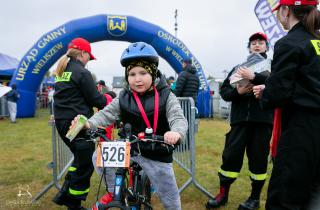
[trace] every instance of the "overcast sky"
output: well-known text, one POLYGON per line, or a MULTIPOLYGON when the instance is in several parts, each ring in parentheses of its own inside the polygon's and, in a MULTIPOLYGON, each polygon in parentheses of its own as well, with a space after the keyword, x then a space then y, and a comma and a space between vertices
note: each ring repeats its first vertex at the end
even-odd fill
MULTIPOLYGON (((262 30, 253 10, 258 0, 230 0, 226 1, 208 0, 199 0, 195 1, 185 0, 117 0, 38 0, 11 0, 2 2, 0 8, 0 52, 21 59, 24 55, 35 43, 41 36, 53 29, 71 20, 101 14, 130 15, 157 25, 174 35, 174 11, 178 8, 178 36, 196 57, 202 66, 206 75, 222 78, 224 69, 228 70, 245 59, 248 54, 247 45, 249 35, 262 30)), ((104 41, 92 44, 92 51, 98 60, 89 62, 88 68, 100 79, 104 79, 110 86, 112 76, 124 76, 119 60, 122 51, 128 46, 129 42, 104 41)), ((159 67, 167 76, 174 75, 174 71, 166 61, 161 59, 159 67)))

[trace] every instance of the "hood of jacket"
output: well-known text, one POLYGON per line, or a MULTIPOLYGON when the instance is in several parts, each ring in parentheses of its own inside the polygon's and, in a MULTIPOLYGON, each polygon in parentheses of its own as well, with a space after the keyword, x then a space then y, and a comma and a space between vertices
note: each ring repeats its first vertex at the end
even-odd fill
POLYGON ((191 73, 191 74, 195 74, 196 72, 196 70, 194 66, 190 65, 188 65, 184 70, 191 73))

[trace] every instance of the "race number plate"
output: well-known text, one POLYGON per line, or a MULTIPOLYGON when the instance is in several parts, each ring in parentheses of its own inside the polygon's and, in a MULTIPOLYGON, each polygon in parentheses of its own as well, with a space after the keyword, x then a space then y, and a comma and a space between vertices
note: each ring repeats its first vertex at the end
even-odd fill
POLYGON ((129 167, 130 157, 130 143, 128 142, 101 142, 97 149, 97 161, 96 163, 98 167, 129 167))

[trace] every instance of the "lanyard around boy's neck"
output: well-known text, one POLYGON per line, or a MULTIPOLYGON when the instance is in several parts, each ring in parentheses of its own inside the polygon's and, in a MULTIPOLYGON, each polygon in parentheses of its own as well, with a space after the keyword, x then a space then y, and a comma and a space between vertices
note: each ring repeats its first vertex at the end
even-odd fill
MULTIPOLYGON (((155 86, 153 86, 153 89, 155 93, 154 108, 154 117, 153 130, 153 134, 155 134, 156 133, 157 125, 159 110, 159 95, 157 90, 155 86)), ((134 98, 137 104, 144 121, 149 129, 151 126, 144 109, 141 103, 140 99, 138 95, 135 91, 132 91, 134 98)))

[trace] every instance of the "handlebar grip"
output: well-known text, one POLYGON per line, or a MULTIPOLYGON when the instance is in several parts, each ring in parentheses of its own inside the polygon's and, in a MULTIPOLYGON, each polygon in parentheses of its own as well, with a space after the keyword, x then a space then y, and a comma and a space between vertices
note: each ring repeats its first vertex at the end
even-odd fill
POLYGON ((96 132, 100 134, 105 135, 106 133, 106 132, 105 128, 103 128, 97 127, 96 132))
POLYGON ((85 135, 87 136, 91 136, 95 134, 97 130, 98 129, 89 128, 85 130, 85 135))
POLYGON ((99 137, 103 138, 106 142, 107 141, 106 138, 105 133, 106 135, 106 133, 105 129, 99 128, 90 128, 85 130, 85 135, 90 138, 94 138, 99 137))
POLYGON ((153 140, 159 140, 164 141, 164 136, 153 134, 145 134, 143 137, 143 138, 153 140))
POLYGON ((160 140, 164 141, 164 136, 156 135, 152 135, 152 139, 156 140, 160 140))
POLYGON ((164 136, 152 134, 153 135, 146 135, 144 139, 140 139, 143 141, 154 143, 164 144, 171 147, 175 147, 175 145, 173 145, 169 144, 164 141, 164 136))

